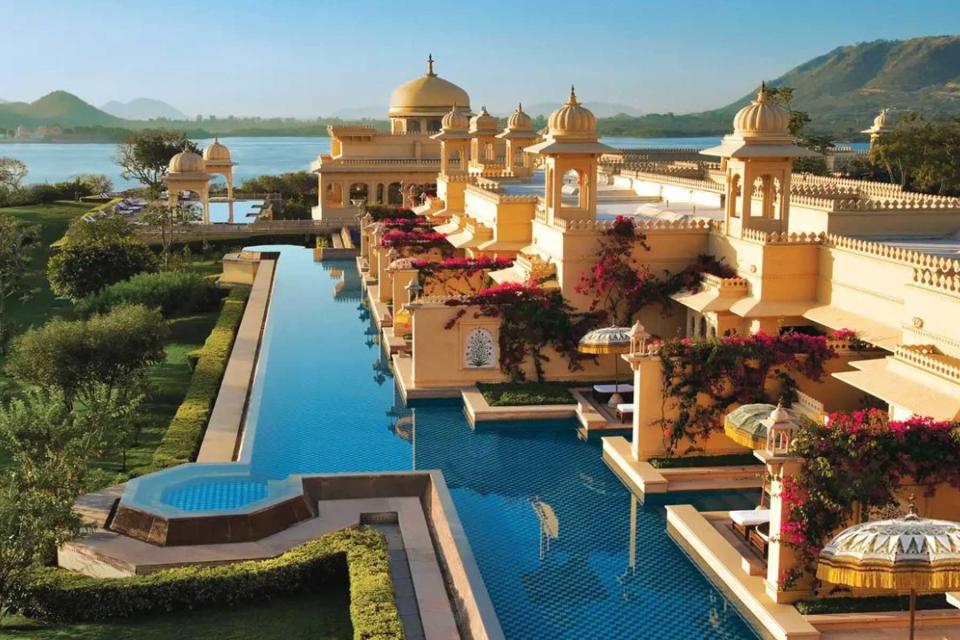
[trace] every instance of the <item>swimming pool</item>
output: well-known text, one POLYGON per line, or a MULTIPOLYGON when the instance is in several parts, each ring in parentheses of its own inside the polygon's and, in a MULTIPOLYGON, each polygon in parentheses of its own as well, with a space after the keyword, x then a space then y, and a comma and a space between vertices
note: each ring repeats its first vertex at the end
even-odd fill
MULTIPOLYGON (((264 204, 264 200, 236 200, 232 203, 233 207, 233 223, 242 224, 252 223, 256 220, 264 204)), ((210 201, 209 206, 210 223, 226 223, 230 222, 230 209, 231 203, 224 201, 210 201)), ((199 207, 199 203, 194 205, 199 207)))
MULTIPOLYGON (((399 399, 367 311, 360 303, 360 281, 354 262, 314 263, 310 250, 282 246, 240 457, 255 478, 277 480, 294 473, 427 469, 442 470, 507 638, 527 640, 569 638, 749 639, 757 637, 666 534, 663 507, 638 505, 604 464, 597 445, 579 441, 572 424, 492 425, 473 432, 463 416, 461 402, 429 401, 406 407, 399 399)), ((181 507, 214 508, 231 503, 230 493, 189 485, 171 495, 181 507)), ((681 499, 707 509, 748 505, 747 495, 733 493, 705 498, 681 499)), ((246 495, 261 491, 232 478, 246 495)))

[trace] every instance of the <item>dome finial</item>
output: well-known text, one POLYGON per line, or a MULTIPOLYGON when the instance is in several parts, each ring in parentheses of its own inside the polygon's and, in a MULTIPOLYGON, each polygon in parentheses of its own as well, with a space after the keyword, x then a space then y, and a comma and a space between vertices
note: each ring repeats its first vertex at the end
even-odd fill
POLYGON ((765 102, 767 98, 767 91, 765 81, 761 81, 761 86, 757 95, 757 102, 765 102))
POLYGON ((521 113, 523 112, 522 103, 523 102, 518 102, 518 104, 517 111, 521 113))
POLYGON ((575 88, 573 84, 571 84, 570 92, 570 96, 567 104, 574 105, 580 104, 579 103, 575 92, 575 88))
POLYGON ((434 59, 432 57, 432 52, 428 56, 428 69, 427 76, 435 76, 434 68, 433 67, 434 63, 434 59))

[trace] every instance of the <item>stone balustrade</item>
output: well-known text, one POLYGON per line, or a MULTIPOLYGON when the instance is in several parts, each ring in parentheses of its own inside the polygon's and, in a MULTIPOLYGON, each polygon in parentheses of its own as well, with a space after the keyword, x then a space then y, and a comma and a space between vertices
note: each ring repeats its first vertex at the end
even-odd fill
POLYGON ((828 234, 823 241, 825 246, 854 252, 879 258, 903 263, 922 268, 932 269, 946 273, 960 272, 960 260, 937 256, 887 244, 834 234, 828 234))
POLYGON ((744 291, 748 288, 749 282, 745 279, 737 276, 724 278, 713 274, 703 273, 703 288, 710 288, 718 290, 722 292, 729 291, 735 291, 739 292, 744 291))
POLYGON ((948 265, 946 270, 923 268, 914 268, 913 279, 914 283, 925 288, 944 293, 954 295, 960 295, 960 261, 952 260, 953 265, 948 265))
POLYGON ((952 381, 960 382, 960 361, 956 358, 939 353, 937 349, 931 345, 900 345, 895 348, 894 357, 921 369, 952 381))

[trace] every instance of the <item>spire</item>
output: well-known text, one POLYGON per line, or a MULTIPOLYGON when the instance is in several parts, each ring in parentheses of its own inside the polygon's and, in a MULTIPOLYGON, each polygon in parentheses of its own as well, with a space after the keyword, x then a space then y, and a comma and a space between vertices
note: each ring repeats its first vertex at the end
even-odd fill
POLYGON ((571 105, 575 105, 579 104, 577 98, 575 91, 575 88, 573 84, 571 84, 570 92, 570 96, 568 100, 567 104, 571 105))
POLYGON ((517 112, 519 113, 523 113, 522 102, 518 102, 517 112))
POLYGON ((765 102, 767 98, 767 93, 766 88, 765 81, 761 81, 761 87, 758 93, 757 98, 757 102, 765 102))
POLYGON ((434 59, 432 57, 432 53, 428 55, 428 69, 427 76, 436 76, 436 74, 433 67, 434 63, 434 59))

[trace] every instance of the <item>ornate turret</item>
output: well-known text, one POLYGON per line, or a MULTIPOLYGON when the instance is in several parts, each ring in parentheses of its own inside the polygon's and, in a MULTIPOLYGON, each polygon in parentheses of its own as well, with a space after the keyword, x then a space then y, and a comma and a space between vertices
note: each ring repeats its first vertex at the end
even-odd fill
POLYGON ((597 140, 596 125, 596 118, 592 112, 581 105, 577 98, 574 86, 571 85, 569 98, 563 105, 551 113, 548 120, 548 135, 556 139, 570 139, 597 140))
POLYGON ((204 173, 205 167, 203 157, 188 148, 184 148, 184 150, 174 155, 171 159, 168 165, 168 173, 173 174, 199 174, 204 173))
POLYGON ((488 133, 496 131, 498 127, 497 121, 487 110, 485 106, 482 106, 479 112, 470 119, 470 125, 469 129, 470 133, 488 133))
POLYGON ((523 111, 522 104, 518 104, 517 109, 509 116, 507 124, 507 130, 522 132, 532 131, 533 121, 529 115, 523 111))

